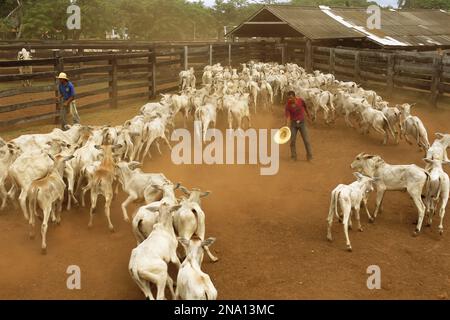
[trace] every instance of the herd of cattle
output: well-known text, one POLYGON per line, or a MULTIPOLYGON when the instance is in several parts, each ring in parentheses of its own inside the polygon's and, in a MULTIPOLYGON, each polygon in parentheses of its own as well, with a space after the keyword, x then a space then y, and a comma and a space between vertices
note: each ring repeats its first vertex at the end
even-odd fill
POLYGON ((425 127, 420 119, 410 115, 410 104, 392 107, 374 92, 362 89, 356 83, 336 81, 333 75, 316 72, 309 74, 296 64, 257 63, 252 62, 243 65, 240 71, 223 67, 219 64, 205 67, 201 88, 197 88, 194 69, 180 72, 180 94, 163 94, 160 102, 144 104, 138 115, 119 126, 97 126, 75 125, 62 130, 54 129, 51 133, 23 135, 8 142, 0 139, 0 189, 1 209, 5 209, 8 199, 16 206, 16 199, 30 227, 30 237, 34 237, 35 217, 41 219, 42 253, 47 251, 46 235, 49 221, 60 224, 63 201, 67 201, 67 210, 80 201, 85 207, 85 194, 90 191, 90 214, 88 227, 92 227, 94 212, 99 194, 105 198, 105 212, 109 230, 114 231, 110 213, 110 206, 120 187, 129 196, 121 205, 124 220, 129 221, 127 206, 135 201, 144 201, 146 205, 139 207, 132 219, 132 230, 138 245, 132 251, 129 264, 129 273, 147 299, 153 299, 150 284, 155 284, 157 289, 156 299, 164 299, 166 286, 174 299, 216 299, 217 292, 209 276, 201 270, 204 252, 213 262, 218 260, 209 249, 216 239, 205 237, 205 214, 201 207, 201 199, 210 193, 195 189, 189 190, 178 183, 171 182, 162 173, 145 173, 139 168, 154 146, 161 154, 160 141, 171 147, 167 136, 175 126, 175 116, 181 114, 187 127, 187 121, 192 119, 202 122, 203 138, 208 128, 216 124, 218 114, 225 114, 229 127, 242 128, 244 118, 251 127, 250 115, 261 110, 272 110, 275 98, 283 100, 286 92, 292 90, 304 98, 311 109, 315 121, 319 112, 323 113, 326 123, 333 123, 338 115, 344 115, 347 124, 353 127, 356 120, 363 132, 367 132, 372 128, 383 135, 386 144, 390 133, 397 141, 403 136, 409 143, 411 138, 427 152, 427 169, 422 169, 416 166, 395 166, 385 163, 379 156, 359 154, 352 166, 357 172, 357 182, 348 186, 340 185, 333 191, 329 219, 328 239, 331 239, 331 225, 335 215, 343 219, 348 248, 351 249, 347 231, 353 208, 359 225, 359 210, 361 202, 366 205, 369 192, 377 188, 377 208, 373 217, 366 211, 371 220, 378 215, 385 190, 408 190, 419 211, 418 233, 427 210, 430 223, 438 202, 442 203, 438 210, 441 218, 440 232, 449 192, 448 177, 442 169, 442 163, 448 163, 446 149, 450 143, 450 134, 437 134, 439 138, 430 148, 425 127), (176 286, 167 271, 170 261, 178 267, 176 286), (183 192, 187 196, 177 197, 176 190, 183 192), (420 198, 426 192, 426 205, 420 198))

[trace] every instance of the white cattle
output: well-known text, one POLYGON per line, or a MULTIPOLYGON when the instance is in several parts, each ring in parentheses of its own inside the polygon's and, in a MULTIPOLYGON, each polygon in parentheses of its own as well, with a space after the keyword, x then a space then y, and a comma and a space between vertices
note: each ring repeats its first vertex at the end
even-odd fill
POLYGON ((386 145, 389 137, 389 132, 395 140, 395 134, 393 131, 387 118, 382 111, 374 109, 369 105, 361 104, 358 109, 361 116, 361 127, 363 133, 368 134, 371 127, 377 132, 384 135, 384 139, 382 143, 386 145))
POLYGON ((207 104, 200 106, 195 112, 195 120, 200 122, 201 124, 201 128, 196 128, 200 130, 201 131, 196 133, 203 137, 202 138, 203 141, 206 141, 207 130, 211 124, 213 128, 215 128, 217 119, 217 106, 211 103, 207 103, 207 104))
MULTIPOLYGON (((21 61, 28 61, 32 60, 32 58, 31 53, 24 48, 22 48, 22 50, 18 52, 17 60, 21 61)), ((33 73, 32 66, 30 65, 28 66, 23 66, 19 67, 19 72, 21 75, 26 74, 31 74, 33 73)), ((32 82, 28 79, 29 80, 23 80, 22 83, 23 87, 28 86, 28 87, 32 86, 32 82)))
POLYGON ((162 174, 145 173, 138 169, 141 165, 139 162, 119 162, 116 166, 117 176, 124 192, 128 194, 128 197, 121 205, 124 220, 128 222, 129 220, 128 214, 126 209, 129 204, 137 200, 146 200, 147 204, 155 198, 145 199, 145 193, 149 185, 157 185, 161 186, 171 182, 162 174))
POLYGON ((251 122, 249 106, 249 94, 247 93, 242 95, 226 96, 224 98, 224 108, 228 110, 228 124, 230 129, 234 128, 233 127, 233 119, 237 120, 237 128, 242 130, 242 122, 245 117, 248 121, 248 127, 251 127, 251 122))
POLYGON ((209 238, 205 240, 198 238, 188 240, 185 238, 178 238, 179 242, 185 249, 187 254, 185 259, 181 265, 178 273, 176 290, 175 292, 176 300, 217 300, 217 291, 208 275, 201 270, 201 266, 203 258, 203 251, 211 246, 215 242, 215 238, 209 238))
POLYGON ((417 208, 418 212, 418 223, 414 235, 418 235, 420 232, 425 213, 426 208, 421 198, 422 194, 430 180, 429 174, 423 169, 415 165, 391 165, 385 162, 380 156, 374 155, 370 155, 362 153, 356 157, 350 168, 357 170, 363 174, 370 177, 376 177, 375 185, 377 193, 376 202, 376 208, 372 218, 376 218, 381 208, 384 195, 386 191, 407 191, 417 208))
POLYGON ((450 134, 447 134, 437 133, 435 134, 437 138, 429 149, 428 149, 426 158, 433 160, 442 160, 449 161, 447 153, 447 149, 450 145, 450 134))
POLYGON ((41 234, 42 238, 41 249, 43 254, 47 253, 46 233, 47 235, 48 224, 50 216, 52 217, 52 221, 59 224, 61 219, 60 214, 64 197, 65 184, 63 180, 64 166, 65 162, 71 159, 72 156, 68 157, 56 156, 56 158, 51 157, 54 162, 53 168, 49 171, 48 175, 43 178, 33 181, 29 188, 30 217, 29 221, 31 228, 30 237, 34 238, 35 217, 38 217, 37 206, 42 210, 43 214, 41 229, 41 234), (59 211, 57 216, 54 211, 59 211))
POLYGON ((442 164, 450 165, 450 161, 436 160, 426 159, 425 157, 424 161, 430 166, 430 184, 427 193, 425 202, 426 204, 428 215, 428 225, 432 226, 432 220, 437 210, 440 220, 439 228, 439 232, 442 236, 444 230, 443 226, 443 222, 447 205, 448 203, 450 191, 450 180, 448 174, 442 169, 442 164))
POLYGON ((411 115, 410 109, 413 105, 408 104, 404 104, 399 107, 401 114, 401 126, 402 128, 401 137, 404 137, 409 144, 413 144, 409 139, 410 137, 415 140, 419 147, 426 152, 430 147, 427 131, 422 121, 416 116, 411 115))
POLYGON ((6 185, 8 178, 8 170, 10 166, 15 160, 19 156, 20 150, 12 144, 7 144, 4 140, 0 138, 0 195, 1 203, 0 210, 3 210, 6 206, 8 195, 6 189, 6 185))
MULTIPOLYGON (((146 205, 139 208, 133 218, 132 223, 132 229, 138 244, 145 240, 148 237, 152 230, 154 225, 157 223, 160 217, 160 207, 165 204, 166 205, 175 205, 178 203, 177 199, 175 195, 175 190, 181 187, 179 183, 175 185, 170 182, 151 186, 152 194, 154 190, 161 191, 163 196, 161 200, 156 200, 146 205)), ((144 198, 146 195, 147 189, 144 193, 144 198)))
POLYGON ((352 226, 351 217, 353 210, 358 224, 358 230, 362 232, 363 231, 360 220, 360 209, 362 204, 364 205, 367 215, 371 219, 370 215, 367 208, 367 201, 369 193, 373 191, 373 183, 375 179, 365 176, 359 173, 355 173, 356 181, 349 185, 340 184, 331 192, 331 200, 328 217, 327 239, 332 242, 332 237, 331 230, 333 222, 333 217, 336 216, 341 221, 342 219, 346 240, 347 250, 352 252, 352 248, 348 234, 348 228, 352 226))
POLYGON ((154 300, 154 297, 151 291, 150 283, 154 283, 157 288, 156 300, 165 300, 165 288, 167 285, 173 297, 175 300, 175 294, 173 286, 173 281, 168 272, 168 263, 173 262, 179 270, 181 264, 178 258, 176 251, 178 243, 172 224, 172 213, 179 208, 175 206, 162 205, 160 208, 160 221, 154 225, 153 230, 149 236, 132 251, 129 263, 129 271, 132 278, 144 294, 147 299, 154 300))
MULTIPOLYGON (((148 121, 144 126, 143 137, 144 144, 146 145, 141 159, 142 163, 144 160, 146 155, 151 159, 150 149, 151 145, 156 142, 159 153, 162 154, 158 141, 158 140, 162 140, 168 147, 170 151, 172 148, 168 139, 166 135, 166 127, 169 120, 167 115, 160 115, 148 121)), ((136 155, 139 157, 139 154, 136 155)))
POLYGON ((260 99, 262 105, 265 110, 270 109, 270 111, 273 111, 273 97, 274 95, 273 90, 271 86, 267 81, 263 80, 264 81, 261 81, 259 93, 260 99))
MULTIPOLYGON (((203 192, 197 188, 190 191, 183 187, 179 188, 190 197, 188 199, 184 199, 180 202, 181 208, 175 212, 173 220, 175 230, 178 236, 186 239, 190 239, 194 236, 198 236, 201 240, 205 240, 205 214, 200 205, 201 198, 208 196, 210 192, 203 192)), ((218 258, 213 255, 207 247, 205 249, 209 257, 213 262, 217 262, 218 258)))

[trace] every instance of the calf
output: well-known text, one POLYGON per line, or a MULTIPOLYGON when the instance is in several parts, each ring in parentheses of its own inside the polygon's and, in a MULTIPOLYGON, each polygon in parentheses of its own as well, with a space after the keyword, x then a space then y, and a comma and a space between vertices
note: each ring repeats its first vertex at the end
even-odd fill
MULTIPOLYGON (((203 192, 197 188, 190 191, 183 187, 179 187, 183 192, 189 196, 189 198, 185 199, 180 202, 181 207, 176 212, 174 216, 174 227, 178 236, 187 239, 191 239, 194 235, 203 240, 205 239, 205 214, 200 205, 201 198, 208 196, 210 192, 203 192)), ((205 248, 206 251, 209 257, 213 262, 217 262, 218 258, 213 255, 209 250, 209 248, 205 248)))
POLYGON ((211 123, 214 128, 215 128, 217 119, 217 106, 211 103, 208 103, 204 105, 199 107, 195 112, 195 119, 201 123, 200 132, 198 132, 200 136, 202 136, 203 141, 206 141, 206 137, 208 128, 211 123))
POLYGON ((351 220, 352 209, 355 213, 355 215, 358 225, 358 230, 362 232, 363 230, 360 221, 360 210, 361 204, 363 204, 370 219, 372 219, 367 209, 367 201, 369 193, 373 190, 373 183, 375 179, 365 176, 359 173, 355 173, 356 179, 358 180, 349 185, 345 185, 341 184, 332 191, 331 198, 331 202, 327 221, 328 221, 327 239, 332 242, 332 237, 331 230, 333 222, 333 216, 336 216, 340 221, 342 216, 346 240, 347 250, 352 252, 352 248, 348 234, 348 227, 352 225, 351 220), (341 214, 339 214, 339 206, 341 210, 341 214))
POLYGON ((422 121, 416 116, 412 116, 410 112, 410 108, 414 105, 404 104, 399 107, 401 114, 401 137, 404 137, 409 144, 413 144, 409 139, 410 136, 417 142, 418 146, 426 152, 430 147, 427 131, 422 121))
POLYGON ((448 174, 442 169, 442 164, 450 164, 450 161, 435 160, 427 159, 425 157, 424 161, 430 166, 430 184, 427 193, 426 200, 426 204, 427 210, 429 217, 428 225, 431 226, 433 217, 437 209, 440 219, 439 232, 442 236, 443 233, 443 221, 445 214, 446 207, 449 199, 450 187, 450 182, 448 174))
POLYGON ((108 223, 109 230, 114 233, 114 227, 112 224, 110 216, 110 208, 113 196, 113 182, 115 178, 115 162, 113 158, 113 153, 114 149, 123 147, 119 145, 111 146, 113 145, 104 145, 96 147, 103 150, 104 155, 99 167, 95 171, 90 178, 87 186, 83 187, 83 193, 90 189, 91 195, 91 199, 90 218, 88 226, 91 228, 93 224, 93 213, 96 207, 97 201, 100 194, 105 197, 105 212, 108 223))
POLYGON ((171 182, 162 174, 145 173, 138 169, 142 165, 137 162, 126 163, 128 162, 120 162, 116 165, 118 178, 123 190, 128 194, 128 197, 121 205, 124 220, 128 223, 129 219, 128 214, 126 209, 129 204, 137 200, 145 200, 145 192, 149 185, 153 185, 162 186, 171 182))
POLYGON ((428 149, 426 158, 433 160, 440 160, 449 161, 446 149, 450 146, 450 134, 447 134, 437 133, 435 134, 438 139, 435 140, 432 146, 428 149))
POLYGON ((201 270, 201 265, 203 258, 203 251, 215 242, 215 238, 209 238, 205 240, 198 238, 188 240, 185 238, 178 238, 181 245, 185 248, 187 255, 180 267, 177 279, 177 286, 175 294, 176 300, 217 300, 217 291, 208 275, 201 270))
POLYGON ((163 195, 162 199, 152 202, 147 205, 140 207, 136 213, 132 221, 132 229, 138 244, 145 240, 148 237, 152 230, 154 225, 157 223, 160 217, 160 207, 165 204, 166 205, 174 205, 179 204, 175 195, 175 190, 179 188, 180 184, 175 185, 171 183, 167 183, 161 186, 157 185, 153 185, 152 188, 162 191, 163 195))
POLYGON ((41 230, 42 241, 41 248, 43 255, 47 252, 46 234, 48 227, 48 222, 51 214, 53 222, 60 223, 60 214, 64 197, 65 184, 63 180, 64 166, 65 162, 71 159, 73 156, 67 157, 58 156, 54 158, 50 156, 54 162, 54 166, 46 177, 33 181, 30 186, 29 191, 30 218, 29 221, 31 228, 30 237, 34 239, 35 216, 38 216, 36 208, 38 206, 43 212, 43 216, 41 230), (58 215, 56 218, 55 211, 58 210, 58 215))
POLYGON ((154 225, 153 230, 149 236, 132 251, 129 263, 129 271, 132 278, 144 294, 147 299, 154 300, 154 297, 151 291, 150 283, 154 283, 157 288, 156 300, 165 300, 164 290, 167 285, 174 299, 175 299, 175 293, 173 287, 173 281, 168 272, 168 263, 173 262, 179 270, 180 262, 176 253, 177 246, 178 242, 172 224, 172 213, 179 208, 176 206, 162 205, 160 209, 160 221, 154 225))
POLYGON ((224 96, 224 108, 228 110, 228 119, 229 129, 233 129, 233 119, 236 119, 238 129, 242 129, 242 123, 244 118, 247 118, 248 122, 248 127, 251 127, 251 121, 249 107, 249 94, 245 94, 240 96, 224 96))
POLYGON ((367 134, 371 128, 383 135, 384 135, 384 139, 382 143, 386 145, 389 138, 389 132, 395 140, 395 135, 392 129, 388 120, 382 111, 377 110, 367 105, 363 104, 359 106, 359 110, 361 117, 362 121, 361 122, 362 132, 367 134))

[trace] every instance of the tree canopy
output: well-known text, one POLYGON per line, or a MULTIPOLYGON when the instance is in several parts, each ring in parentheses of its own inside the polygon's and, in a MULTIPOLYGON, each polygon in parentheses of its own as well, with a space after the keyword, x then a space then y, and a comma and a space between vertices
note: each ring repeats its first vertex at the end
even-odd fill
MULTIPOLYGON (((67 30, 66 25, 67 15, 66 10, 70 4, 70 0, 0 0, 0 37, 5 36, 21 38, 50 39, 67 39, 88 38, 105 39, 105 33, 114 29, 121 30, 126 29, 130 38, 137 40, 171 40, 216 39, 222 37, 226 26, 229 30, 253 14, 261 5, 279 2, 275 0, 215 0, 215 4, 210 7, 206 6, 203 1, 171 0, 75 0, 76 4, 81 7, 81 30, 76 32, 67 30)), ((367 6, 374 2, 366 0, 291 0, 291 4, 306 5, 367 6)), ((450 0, 398 0, 400 8, 427 8, 450 9, 450 0)))

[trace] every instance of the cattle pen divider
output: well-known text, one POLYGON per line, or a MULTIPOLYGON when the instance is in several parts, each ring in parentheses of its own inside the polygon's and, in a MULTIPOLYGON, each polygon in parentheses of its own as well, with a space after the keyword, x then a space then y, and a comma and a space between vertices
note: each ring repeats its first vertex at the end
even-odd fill
POLYGON ((427 93, 430 97, 430 103, 436 106, 439 98, 450 93, 450 58, 449 51, 434 52, 416 52, 330 47, 319 46, 309 41, 297 40, 286 40, 282 42, 262 41, 236 42, 196 42, 184 43, 113 41, 0 41, 0 129, 39 120, 48 120, 59 121, 59 104, 55 99, 57 95, 56 77, 59 72, 66 72, 76 87, 79 110, 103 107, 118 108, 120 102, 138 99, 153 99, 160 93, 178 90, 178 76, 180 71, 192 67, 196 70, 197 83, 201 82, 203 67, 209 64, 219 63, 236 68, 250 60, 281 63, 292 62, 304 67, 307 71, 318 70, 334 74, 338 80, 352 80, 365 86, 382 85, 390 92, 397 88, 427 93), (33 60, 16 61, 17 53, 22 47, 32 52, 33 60), (27 74, 19 74, 18 69, 26 66, 32 66, 34 72, 27 74), (33 79, 33 87, 22 87, 21 81, 33 79))

